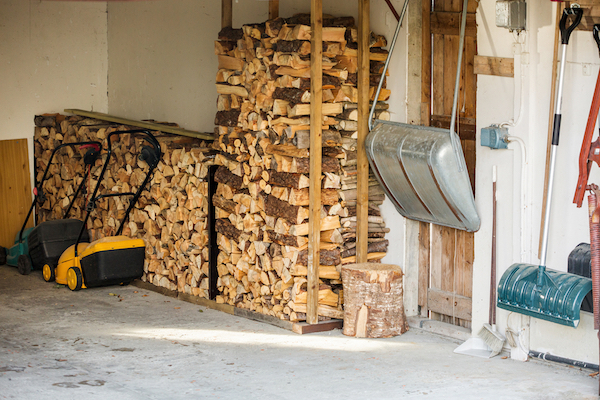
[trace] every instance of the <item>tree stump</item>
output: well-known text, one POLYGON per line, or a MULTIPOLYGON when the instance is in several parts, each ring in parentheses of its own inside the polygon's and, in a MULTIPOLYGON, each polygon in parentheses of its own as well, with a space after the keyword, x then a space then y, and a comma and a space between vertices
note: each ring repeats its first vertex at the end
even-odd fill
POLYGON ((387 264, 365 263, 342 265, 342 276, 344 295, 344 319, 343 334, 350 336, 375 338, 390 337, 402 334, 408 330, 403 304, 403 272, 399 266, 387 264))

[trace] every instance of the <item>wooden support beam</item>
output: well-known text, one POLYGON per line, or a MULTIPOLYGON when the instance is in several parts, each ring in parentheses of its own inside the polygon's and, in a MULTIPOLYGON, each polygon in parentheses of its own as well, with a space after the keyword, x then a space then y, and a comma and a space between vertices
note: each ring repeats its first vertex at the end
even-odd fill
POLYGON ((357 169, 358 173, 357 182, 357 214, 356 263, 362 263, 367 262, 368 232, 368 182, 369 166, 365 148, 365 141, 368 134, 369 102, 369 76, 370 72, 369 61, 369 50, 370 30, 369 26, 370 12, 370 0, 359 0, 358 53, 358 127, 357 150, 357 169))
POLYGON ((269 0, 269 19, 275 19, 279 17, 279 0, 269 0))
POLYGON ((321 201, 322 147, 322 100, 323 96, 322 89, 322 45, 323 23, 322 0, 311 0, 311 63, 310 132, 310 182, 309 229, 307 279, 307 324, 318 324, 318 296, 319 282, 320 238, 321 201))
POLYGON ((478 74, 509 77, 514 77, 514 59, 510 58, 506 58, 482 56, 476 55, 474 59, 474 73, 478 74))
POLYGON ((177 127, 170 126, 162 124, 123 118, 102 113, 77 109, 64 109, 64 112, 68 113, 111 122, 157 131, 201 139, 210 140, 214 140, 214 135, 210 133, 204 133, 195 131, 191 131, 177 127))
POLYGON ((222 0, 221 23, 221 28, 232 27, 232 0, 222 0))

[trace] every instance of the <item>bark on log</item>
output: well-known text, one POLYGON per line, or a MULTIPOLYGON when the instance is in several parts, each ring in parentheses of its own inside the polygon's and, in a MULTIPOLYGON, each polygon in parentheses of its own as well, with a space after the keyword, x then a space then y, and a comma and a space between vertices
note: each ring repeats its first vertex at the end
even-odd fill
POLYGON ((344 323, 343 334, 358 337, 381 338, 400 335, 408 331, 408 325, 404 311, 403 302, 403 272, 397 265, 383 264, 362 263, 342 266, 342 278, 344 290, 344 323))

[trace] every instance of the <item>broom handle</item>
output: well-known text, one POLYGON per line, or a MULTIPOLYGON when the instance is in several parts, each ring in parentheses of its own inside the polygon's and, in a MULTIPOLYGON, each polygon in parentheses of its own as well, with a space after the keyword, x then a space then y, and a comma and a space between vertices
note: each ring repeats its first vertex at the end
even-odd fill
POLYGON ((491 257, 491 269, 490 292, 489 324, 493 327, 496 323, 496 217, 497 213, 496 190, 496 184, 497 176, 496 167, 494 164, 493 169, 493 180, 492 184, 493 198, 492 223, 492 234, 491 257))

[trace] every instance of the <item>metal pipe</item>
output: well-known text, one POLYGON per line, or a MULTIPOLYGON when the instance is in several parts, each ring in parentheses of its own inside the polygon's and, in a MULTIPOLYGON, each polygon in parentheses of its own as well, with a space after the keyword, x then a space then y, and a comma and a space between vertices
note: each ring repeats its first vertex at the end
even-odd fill
POLYGON ((538 352, 530 349, 529 354, 530 357, 544 360, 549 361, 561 363, 576 367, 589 369, 595 371, 599 371, 599 366, 596 364, 589 363, 581 361, 566 358, 553 355, 546 353, 538 352))
POLYGON ((368 127, 370 131, 374 128, 373 119, 375 109, 377 102, 384 80, 395 45, 399 31, 407 9, 408 4, 410 0, 405 0, 397 26, 392 40, 384 66, 382 74, 380 78, 379 82, 371 108, 369 115, 368 127))
POLYGON ((458 58, 453 102, 452 113, 450 127, 450 134, 451 142, 458 166, 459 171, 462 171, 466 167, 464 164, 464 157, 462 154, 462 150, 458 136, 455 131, 456 117, 458 106, 458 100, 460 88, 460 80, 462 65, 462 60, 464 45, 468 0, 464 0, 462 13, 460 33, 458 58))

